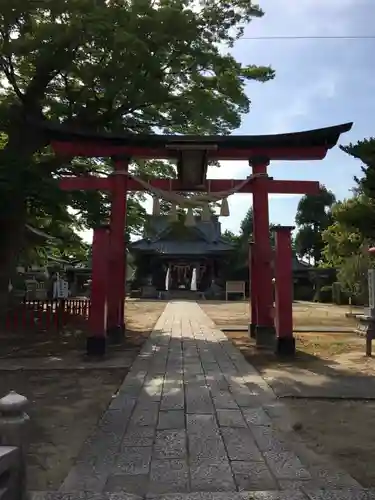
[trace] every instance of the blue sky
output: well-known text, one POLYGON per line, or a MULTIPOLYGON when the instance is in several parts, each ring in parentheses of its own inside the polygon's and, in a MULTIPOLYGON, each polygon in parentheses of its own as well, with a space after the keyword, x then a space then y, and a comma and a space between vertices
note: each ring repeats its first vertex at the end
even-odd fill
MULTIPOLYGON (((293 132, 354 121, 354 126, 351 132, 342 136, 340 143, 344 145, 374 135, 375 97, 375 70, 374 65, 375 39, 359 40, 329 40, 325 39, 293 40, 252 40, 244 39, 237 42, 231 53, 243 64, 271 65, 276 71, 275 80, 264 84, 250 83, 247 87, 247 92, 252 101, 251 112, 243 118, 242 125, 234 134, 263 134, 293 132)), ((258 0, 266 16, 255 20, 246 28, 244 37, 269 36, 322 36, 375 35, 375 0, 258 0)), ((360 174, 360 163, 336 148, 328 153, 326 159, 320 162, 274 162, 268 171, 275 179, 317 180, 333 191, 338 199, 346 198, 354 185, 353 176, 360 174)), ((270 222, 291 225, 294 221, 297 206, 300 196, 271 195, 270 200, 270 222)), ((252 202, 251 195, 235 195, 229 199, 231 214, 230 218, 221 218, 222 228, 237 232, 241 221, 252 202)), ((223 162, 220 168, 210 169, 208 177, 243 178, 251 173, 246 162, 223 162)))
MULTIPOLYGON (((276 79, 265 84, 250 83, 246 89, 252 101, 251 113, 243 117, 242 127, 236 132, 242 134, 261 134, 290 132, 322 127, 353 121, 354 126, 351 132, 342 136, 340 143, 346 144, 374 135, 375 95, 375 77, 374 58, 369 55, 375 52, 375 40, 243 40, 237 42, 233 52, 236 58, 244 64, 270 64, 276 71, 276 79)), ((375 0, 259 0, 266 16, 253 22, 246 28, 244 36, 330 36, 375 34, 375 0)), ((360 163, 336 148, 328 153, 326 159, 320 162, 274 162, 269 173, 277 179, 294 179, 317 180, 333 191, 338 199, 346 198, 354 184, 353 176, 360 173, 360 163)), ((293 224, 297 206, 300 196, 276 196, 270 197, 270 219, 273 223, 293 224)), ((251 202, 251 195, 237 195, 230 199, 231 217, 222 219, 222 227, 236 232, 243 217, 251 202)), ((245 162, 225 164, 214 172, 215 177, 243 177, 251 172, 245 162)))

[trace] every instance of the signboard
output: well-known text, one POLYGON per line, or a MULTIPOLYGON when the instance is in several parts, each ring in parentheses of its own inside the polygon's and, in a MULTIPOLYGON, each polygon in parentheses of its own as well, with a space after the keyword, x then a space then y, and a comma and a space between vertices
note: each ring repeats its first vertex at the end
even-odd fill
POLYGON ((241 281, 227 281, 226 284, 226 288, 225 292, 226 296, 226 300, 228 300, 228 294, 231 293, 238 293, 243 295, 243 299, 245 300, 245 282, 241 281))
POLYGON ((59 278, 54 282, 53 289, 53 297, 56 299, 61 299, 68 298, 69 292, 69 286, 68 282, 64 280, 59 278))

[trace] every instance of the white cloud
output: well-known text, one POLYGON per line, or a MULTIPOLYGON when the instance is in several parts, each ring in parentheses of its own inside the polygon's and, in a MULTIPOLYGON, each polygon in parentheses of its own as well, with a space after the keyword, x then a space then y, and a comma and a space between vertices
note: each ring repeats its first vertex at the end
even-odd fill
POLYGON ((366 8, 372 0, 261 0, 260 3, 265 12, 265 17, 258 22, 252 24, 249 33, 256 27, 260 30, 265 31, 262 35, 272 35, 335 36, 348 34, 348 30, 352 27, 352 15, 362 7, 366 8))
MULTIPOLYGON (((340 77, 337 73, 331 72, 332 73, 322 75, 316 80, 310 84, 298 89, 293 88, 293 96, 287 99, 287 95, 283 105, 279 106, 273 114, 270 125, 270 133, 282 133, 293 129, 293 124, 296 118, 306 117, 313 113, 318 106, 324 106, 324 101, 334 98, 340 77)), ((286 88, 284 94, 289 94, 286 88)))

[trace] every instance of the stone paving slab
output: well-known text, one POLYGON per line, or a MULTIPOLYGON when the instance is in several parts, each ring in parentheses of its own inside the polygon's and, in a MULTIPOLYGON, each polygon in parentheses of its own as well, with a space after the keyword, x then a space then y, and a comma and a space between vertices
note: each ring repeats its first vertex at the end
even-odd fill
POLYGON ((351 477, 323 458, 306 449, 292 433, 289 415, 270 387, 196 304, 192 302, 170 302, 156 324, 154 329, 94 433, 84 444, 76 463, 61 486, 60 491, 46 496, 37 492, 32 500, 135 500, 146 497, 167 500, 338 500, 352 499, 375 500, 372 490, 365 490, 351 477))
POLYGON ((125 492, 124 491, 112 493, 105 492, 101 493, 89 492, 88 491, 68 493, 54 492, 30 492, 30 500, 143 500, 144 497, 146 500, 375 500, 375 489, 353 489, 348 491, 340 490, 317 490, 313 492, 307 492, 291 490, 285 491, 274 491, 266 490, 262 491, 224 492, 204 492, 184 493, 180 492, 163 494, 149 494, 145 497, 125 492))

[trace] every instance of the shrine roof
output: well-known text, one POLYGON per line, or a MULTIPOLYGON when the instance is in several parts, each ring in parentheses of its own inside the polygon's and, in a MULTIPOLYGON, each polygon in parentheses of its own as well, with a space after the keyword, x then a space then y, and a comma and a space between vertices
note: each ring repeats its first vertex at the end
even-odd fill
POLYGON ((233 247, 229 244, 220 240, 210 243, 203 240, 199 241, 188 241, 166 240, 160 240, 154 241, 142 239, 135 242, 130 245, 130 249, 136 251, 155 253, 162 255, 175 256, 202 256, 206 255, 232 251, 233 247))
POLYGON ((114 156, 117 147, 119 154, 142 157, 165 158, 173 158, 176 154, 174 146, 203 149, 207 146, 209 158, 222 159, 234 159, 249 158, 252 149, 254 153, 268 153, 270 159, 278 159, 277 151, 273 154, 272 150, 300 149, 318 147, 328 150, 336 145, 341 134, 349 131, 352 127, 353 123, 347 123, 335 126, 305 131, 291 133, 267 135, 199 135, 164 135, 122 134, 91 132, 83 130, 74 130, 66 126, 46 121, 38 124, 45 132, 49 140, 56 143, 79 143, 82 147, 90 145, 92 149, 92 156, 106 156, 105 151, 113 151, 114 156), (106 147, 102 154, 97 153, 100 149, 106 147), (241 156, 242 150, 246 156, 241 156))
POLYGON ((199 217, 195 217, 195 226, 186 228, 181 223, 171 223, 167 216, 149 216, 149 224, 145 226, 144 238, 136 241, 129 245, 130 250, 133 251, 156 253, 163 255, 203 255, 220 253, 234 250, 233 246, 222 239, 220 224, 216 216, 212 216, 211 221, 206 222, 202 221, 199 217))
POLYGON ((311 265, 302 261, 297 257, 295 253, 293 253, 292 262, 292 268, 294 272, 297 271, 308 271, 313 268, 312 267, 311 265))
POLYGON ((171 222, 167 215, 150 215, 145 226, 143 235, 145 239, 151 239, 152 241, 156 241, 160 239, 170 238, 171 234, 173 239, 180 240, 182 235, 185 237, 190 235, 196 239, 203 239, 208 242, 213 242, 221 239, 221 225, 217 216, 213 215, 209 221, 202 221, 199 216, 195 216, 195 225, 187 229, 182 223, 182 221, 176 222, 171 222))

